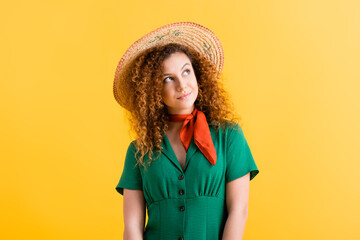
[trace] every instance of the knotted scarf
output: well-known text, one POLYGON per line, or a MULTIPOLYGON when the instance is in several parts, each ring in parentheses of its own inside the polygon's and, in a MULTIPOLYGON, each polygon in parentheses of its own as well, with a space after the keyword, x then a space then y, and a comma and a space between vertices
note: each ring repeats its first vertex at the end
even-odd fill
POLYGON ((186 153, 190 145, 192 139, 194 136, 194 141, 200 150, 212 165, 216 164, 217 155, 211 136, 209 127, 204 113, 195 107, 191 114, 168 114, 170 121, 178 122, 179 121, 184 121, 183 125, 180 131, 180 138, 182 143, 185 148, 186 153))

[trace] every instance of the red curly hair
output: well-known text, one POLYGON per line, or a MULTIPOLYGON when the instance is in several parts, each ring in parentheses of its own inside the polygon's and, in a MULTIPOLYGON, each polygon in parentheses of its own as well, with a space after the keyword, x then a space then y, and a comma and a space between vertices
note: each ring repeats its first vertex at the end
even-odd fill
POLYGON ((161 144, 163 140, 163 136, 168 129, 168 114, 166 106, 162 101, 161 93, 163 88, 162 65, 163 61, 168 58, 171 54, 178 52, 184 52, 188 57, 193 67, 198 84, 198 96, 194 104, 196 108, 204 113, 208 122, 213 125, 217 134, 219 127, 234 126, 241 121, 241 117, 237 117, 234 113, 234 109, 227 94, 224 89, 221 81, 223 77, 217 69, 215 65, 210 60, 193 49, 176 43, 172 43, 162 46, 157 46, 146 50, 141 54, 130 64, 129 68, 128 82, 125 90, 133 93, 130 98, 130 104, 127 115, 131 128, 136 134, 136 139, 135 143, 137 150, 135 155, 140 154, 139 158, 137 158, 137 165, 145 166, 144 157, 147 153, 149 159, 148 166, 153 160, 153 152, 159 153, 154 160, 156 160, 161 154, 161 144))

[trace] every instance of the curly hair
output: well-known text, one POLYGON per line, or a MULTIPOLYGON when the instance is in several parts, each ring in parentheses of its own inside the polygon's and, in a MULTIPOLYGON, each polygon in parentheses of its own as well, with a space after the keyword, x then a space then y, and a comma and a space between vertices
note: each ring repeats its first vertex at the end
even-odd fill
POLYGON ((217 135, 219 127, 234 126, 241 121, 241 117, 236 117, 233 105, 224 89, 221 81, 223 77, 212 62, 202 55, 193 49, 179 44, 171 43, 166 45, 153 47, 144 51, 143 53, 136 57, 129 67, 129 80, 126 91, 132 92, 129 109, 127 115, 131 128, 136 134, 136 139, 135 143, 137 150, 135 155, 140 154, 140 156, 137 160, 137 165, 145 166, 143 158, 147 153, 149 159, 148 166, 153 160, 153 152, 157 153, 155 160, 161 155, 161 144, 163 140, 163 136, 168 129, 168 114, 166 106, 163 102, 161 94, 163 86, 162 74, 162 63, 166 59, 173 53, 182 52, 186 54, 190 61, 194 70, 198 85, 198 96, 194 104, 196 108, 204 113, 208 122, 212 124, 216 130, 217 135))

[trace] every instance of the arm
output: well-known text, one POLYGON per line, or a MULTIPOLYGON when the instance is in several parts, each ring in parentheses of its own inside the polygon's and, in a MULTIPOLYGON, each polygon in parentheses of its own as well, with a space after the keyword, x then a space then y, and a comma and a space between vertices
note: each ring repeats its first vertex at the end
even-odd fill
POLYGON ((136 190, 124 189, 123 209, 124 223, 125 227, 123 237, 124 240, 142 240, 144 231, 146 213, 145 204, 145 200, 144 195, 142 190, 136 190))
POLYGON ((244 176, 231 181, 226 184, 226 202, 228 213, 228 217, 225 226, 222 240, 241 240, 243 236, 248 213, 249 186, 250 178, 250 172, 244 176))

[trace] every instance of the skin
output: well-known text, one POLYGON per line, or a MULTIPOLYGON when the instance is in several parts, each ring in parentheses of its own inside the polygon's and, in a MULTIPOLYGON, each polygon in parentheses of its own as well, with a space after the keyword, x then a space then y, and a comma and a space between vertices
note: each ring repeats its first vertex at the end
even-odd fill
POLYGON ((144 195, 142 190, 136 190, 124 189, 123 196, 123 211, 124 225, 123 240, 142 240, 143 238, 144 227, 145 227, 146 208, 144 195))
POLYGON ((163 79, 164 86, 162 92, 162 99, 166 106, 169 113, 172 114, 189 114, 193 111, 194 107, 194 103, 198 95, 198 86, 196 77, 192 66, 189 58, 183 52, 179 52, 173 54, 163 62, 163 66, 164 80, 163 79), (178 99, 182 95, 186 94, 190 92, 190 96, 185 99, 178 99))
MULTIPOLYGON (((191 114, 195 106, 194 103, 198 95, 198 83, 192 66, 189 58, 182 51, 171 55, 162 64, 164 76, 164 86, 162 92, 162 99, 170 114, 191 114), (185 99, 179 99, 180 95, 191 93, 189 97, 185 99)), ((250 172, 247 175, 229 182, 226 185, 226 204, 228 212, 228 216, 223 235, 223 240, 242 239, 248 214, 249 185, 250 177, 250 172)), ((145 223, 146 209, 144 196, 142 190, 134 190, 124 189, 124 218, 125 228, 123 236, 125 240, 134 239, 143 239, 143 232, 145 223)), ((173 149, 182 167, 185 165, 186 153, 180 139, 180 132, 183 122, 169 122, 169 127, 166 133, 173 149)))
POLYGON ((223 234, 222 240, 242 240, 248 215, 249 188, 250 176, 250 172, 242 177, 226 183, 226 201, 227 209, 229 214, 226 222, 223 234))

